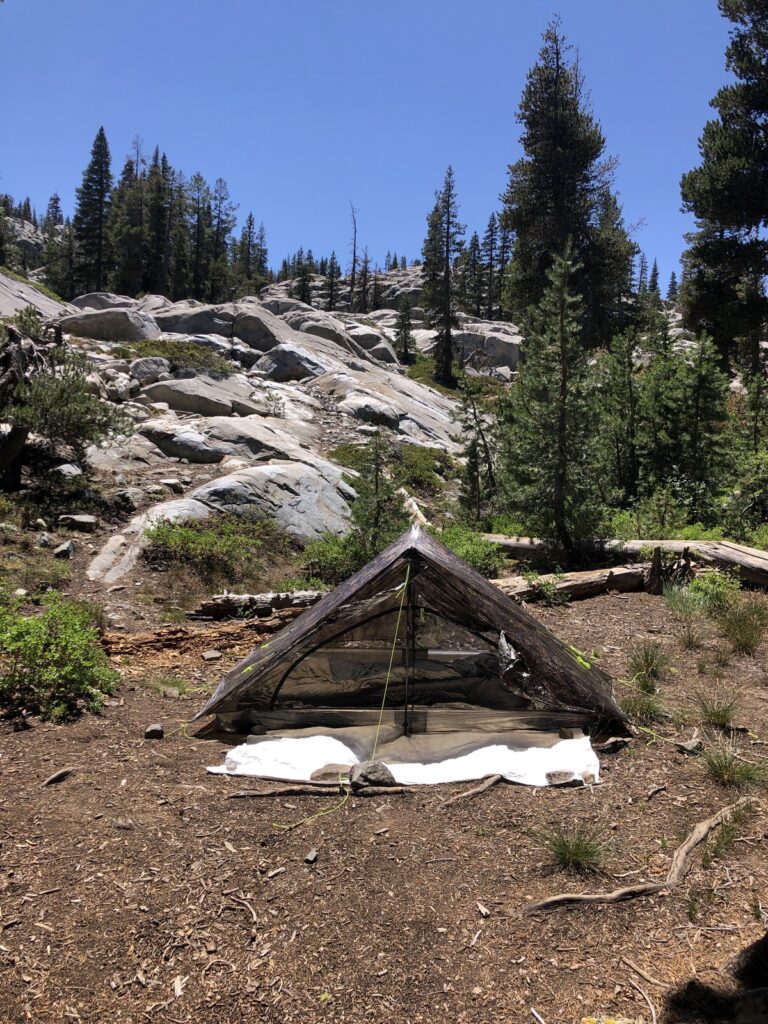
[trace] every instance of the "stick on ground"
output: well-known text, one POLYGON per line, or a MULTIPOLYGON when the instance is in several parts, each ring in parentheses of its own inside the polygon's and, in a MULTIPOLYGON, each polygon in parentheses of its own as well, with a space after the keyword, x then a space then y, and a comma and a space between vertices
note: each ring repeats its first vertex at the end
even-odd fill
POLYGON ((491 788, 503 779, 501 775, 493 775, 488 777, 477 786, 461 792, 446 800, 442 804, 443 808, 447 807, 459 801, 470 798, 474 796, 482 793, 491 788))
POLYGON ((684 842, 675 851, 669 871, 664 881, 652 883, 642 883, 609 892, 587 893, 562 893, 525 906, 525 913, 531 913, 571 904, 608 904, 622 902, 639 896, 650 895, 675 887, 683 880, 690 866, 690 861, 693 851, 715 828, 728 821, 736 811, 749 803, 749 798, 744 797, 696 825, 684 842))

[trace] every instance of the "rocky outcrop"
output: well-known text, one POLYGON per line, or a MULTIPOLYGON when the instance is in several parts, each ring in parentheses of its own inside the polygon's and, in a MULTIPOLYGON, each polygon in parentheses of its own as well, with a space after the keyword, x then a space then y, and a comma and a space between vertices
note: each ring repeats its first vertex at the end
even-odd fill
POLYGON ((333 360, 325 360, 305 347, 291 343, 277 345, 261 357, 254 367, 271 380, 280 382, 299 381, 326 373, 333 368, 333 360))
POLYGON ((246 416, 262 411, 263 406, 251 400, 253 389, 249 383, 240 381, 236 378, 219 381, 203 376, 185 379, 161 381, 148 385, 141 390, 140 396, 147 403, 164 402, 174 411, 191 413, 203 416, 224 416, 237 415, 246 416))
POLYGON ((70 303, 78 309, 96 311, 118 308, 131 309, 137 308, 137 301, 129 297, 106 292, 91 292, 77 297, 70 303))
POLYGON ((117 342, 132 342, 157 338, 159 330, 155 319, 148 314, 131 309, 113 308, 98 310, 86 310, 61 318, 60 323, 62 330, 67 334, 85 338, 117 342))
POLYGON ((192 302, 188 300, 157 311, 153 314, 158 326, 162 331, 183 334, 216 334, 231 339, 235 313, 231 304, 221 305, 205 305, 192 302))
POLYGON ((43 293, 30 282, 17 280, 0 272, 0 316, 10 317, 21 310, 30 306, 37 310, 43 317, 55 317, 72 311, 73 307, 68 304, 53 299, 43 293))

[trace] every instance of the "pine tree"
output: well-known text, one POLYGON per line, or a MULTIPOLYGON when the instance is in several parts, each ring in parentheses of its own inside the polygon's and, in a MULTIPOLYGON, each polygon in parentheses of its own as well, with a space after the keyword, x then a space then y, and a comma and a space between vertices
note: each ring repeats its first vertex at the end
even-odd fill
POLYGON ((450 165, 446 172, 442 189, 436 193, 436 203, 428 218, 428 232, 422 249, 425 272, 422 300, 430 316, 430 320, 437 332, 435 347, 435 379, 446 386, 453 381, 453 351, 452 332, 457 323, 454 308, 454 295, 453 266, 461 251, 464 227, 458 220, 458 207, 453 170, 450 165))
POLYGON ((403 256, 400 259, 400 269, 403 270, 407 269, 407 263, 406 258, 407 257, 403 256))
POLYGON ((639 472, 638 447, 638 396, 639 382, 636 356, 640 345, 636 328, 630 328, 613 339, 610 350, 603 360, 605 379, 602 391, 605 396, 606 415, 604 424, 605 456, 610 469, 610 475, 623 503, 633 501, 638 494, 639 472))
POLYGON ((51 196, 48 202, 45 215, 43 219, 42 228, 44 234, 51 235, 57 227, 63 225, 64 219, 62 211, 60 197, 55 191, 51 196))
MULTIPOLYGON (((538 61, 529 73, 517 117, 523 128, 521 141, 525 155, 509 168, 508 184, 503 197, 502 224, 515 234, 514 255, 506 277, 504 304, 514 317, 522 316, 528 307, 539 302, 548 284, 547 269, 570 240, 578 269, 573 285, 585 300, 585 341, 591 345, 609 341, 614 325, 604 322, 602 314, 606 304, 623 285, 615 280, 615 275, 625 273, 624 267, 614 268, 599 252, 606 234, 597 228, 608 205, 615 220, 618 207, 612 192, 612 162, 604 160, 605 142, 600 126, 589 111, 580 65, 568 60, 568 47, 556 19, 547 28, 538 61)), ((624 230, 620 218, 615 230, 624 230)))
POLYGON ((137 178, 133 158, 127 158, 119 180, 112 194, 108 224, 109 240, 113 261, 113 268, 110 278, 111 288, 119 294, 136 296, 143 288, 145 232, 143 198, 144 180, 137 178))
POLYGON ((685 274, 680 296, 687 325, 712 336, 722 355, 736 354, 752 375, 760 371, 762 344, 768 319, 768 298, 765 293, 765 278, 768 271, 768 242, 764 230, 768 224, 768 134, 765 130, 768 108, 768 11, 765 0, 718 0, 719 11, 733 23, 725 63, 734 80, 721 87, 711 102, 718 116, 706 124, 699 142, 701 164, 683 176, 681 186, 684 208, 696 216, 696 231, 686 237, 689 245, 683 257, 685 274))
POLYGON ((44 248, 45 282, 56 294, 67 300, 74 298, 78 293, 76 247, 76 243, 71 221, 67 219, 59 233, 49 235, 44 248))
POLYGON ((464 311, 478 318, 482 316, 483 296, 483 270, 481 246, 477 232, 473 232, 469 242, 459 258, 457 269, 458 273, 458 280, 459 300, 464 311))
POLYGON ((190 239, 190 225, 189 221, 190 201, 189 188, 183 173, 173 170, 171 177, 171 198, 169 220, 170 254, 169 261, 170 296, 175 300, 189 296, 191 288, 190 239))
POLYGON ((211 194, 211 258, 209 300, 213 302, 222 302, 230 298, 235 285, 234 278, 230 265, 230 250, 231 234, 236 222, 236 204, 231 202, 228 186, 223 179, 217 178, 211 194))
POLYGON ((169 291, 170 265, 170 219, 172 196, 172 175, 170 165, 165 154, 160 155, 156 148, 146 184, 146 259, 144 281, 144 289, 149 292, 166 295, 169 291))
POLYGON ((311 276, 308 262, 305 257, 302 248, 297 253, 296 261, 295 278, 293 283, 292 292, 293 297, 306 304, 311 304, 312 297, 311 290, 311 276))
POLYGON ((644 296, 648 290, 648 270, 647 259, 644 253, 640 252, 638 255, 638 265, 636 291, 638 296, 644 296))
POLYGON ((404 292, 399 301, 395 341, 396 353, 401 363, 407 364, 412 361, 413 338, 411 333, 412 329, 412 311, 411 302, 408 294, 404 292))
POLYGON ((651 269, 648 281, 648 293, 659 295, 660 294, 659 283, 659 274, 657 261, 654 259, 651 269))
POLYGON ((491 421, 479 387, 467 378, 461 385, 461 405, 459 415, 463 445, 464 464, 461 476, 460 503, 473 518, 476 524, 480 524, 489 510, 489 504, 495 499, 497 487, 494 448, 491 435, 491 421))
POLYGON ((360 262, 360 268, 357 286, 357 296, 354 303, 354 307, 358 312, 367 313, 369 309, 370 264, 367 246, 364 250, 362 259, 360 262))
POLYGON ((672 271, 670 277, 666 297, 668 302, 672 303, 676 303, 678 299, 678 283, 675 271, 672 271))
POLYGON ((265 281, 269 273, 268 254, 268 249, 264 224, 261 222, 257 231, 254 264, 254 269, 256 277, 265 281))
POLYGON ((105 286, 109 268, 108 221, 112 181, 109 146, 102 126, 97 133, 91 151, 91 158, 83 176, 82 183, 76 193, 76 209, 73 221, 78 256, 77 265, 78 286, 85 292, 102 290, 105 286))
POLYGON ((482 251, 485 281, 484 285, 485 303, 485 317, 490 320, 494 319, 497 305, 497 265, 498 223, 495 211, 490 216, 482 242, 482 251))
POLYGON ((334 250, 332 251, 328 265, 327 280, 328 292, 327 309, 332 312, 336 307, 338 300, 339 281, 341 276, 341 270, 334 250))
POLYGON ((189 185, 189 197, 191 217, 190 270, 192 297, 199 300, 207 298, 210 288, 210 272, 212 245, 212 222, 210 188, 201 174, 197 173, 192 176, 189 185))
POLYGON ((547 272, 549 284, 538 307, 532 309, 526 329, 526 354, 504 411, 501 437, 507 501, 511 510, 520 515, 530 535, 554 539, 569 560, 581 541, 594 535, 599 528, 603 512, 599 484, 599 459, 595 401, 590 379, 590 368, 582 336, 583 309, 581 299, 571 289, 570 280, 578 274, 568 247, 563 256, 557 258, 547 272))
POLYGON ((351 252, 352 257, 349 276, 350 286, 350 312, 354 313, 356 308, 355 304, 357 291, 357 266, 358 262, 357 247, 357 236, 358 232, 357 221, 357 212, 350 200, 351 221, 352 227, 351 252))

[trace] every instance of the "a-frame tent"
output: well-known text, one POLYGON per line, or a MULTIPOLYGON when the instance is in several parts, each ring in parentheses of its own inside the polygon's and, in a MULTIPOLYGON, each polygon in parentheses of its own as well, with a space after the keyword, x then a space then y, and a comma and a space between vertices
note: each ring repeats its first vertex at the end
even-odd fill
POLYGON ((348 725, 369 722, 382 703, 407 732, 479 727, 490 731, 501 728, 551 729, 575 724, 595 732, 626 730, 626 719, 615 700, 611 678, 582 653, 561 641, 546 627, 427 532, 414 525, 364 567, 253 652, 225 676, 196 719, 216 713, 221 726, 238 732, 262 723, 267 728, 306 724, 348 725), (444 624, 452 637, 451 649, 431 650, 420 641, 420 631, 437 621, 444 624), (456 636, 474 642, 475 651, 457 649, 456 636), (356 666, 352 673, 337 670, 339 665, 348 666, 350 657, 356 666), (378 661, 379 675, 360 662, 378 661), (459 683, 446 680, 455 665, 459 683))

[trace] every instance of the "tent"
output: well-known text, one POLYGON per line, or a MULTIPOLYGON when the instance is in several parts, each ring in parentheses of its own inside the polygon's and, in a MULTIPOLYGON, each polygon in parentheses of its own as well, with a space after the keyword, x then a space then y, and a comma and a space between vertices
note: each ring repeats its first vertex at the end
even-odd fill
POLYGON ((375 727, 392 738, 483 733, 487 735, 540 733, 556 737, 576 733, 626 732, 626 719, 614 698, 611 678, 582 653, 568 645, 428 533, 414 525, 363 568, 253 652, 226 675, 196 718, 216 714, 219 726, 229 731, 286 735, 286 730, 303 730, 310 735, 375 727))

